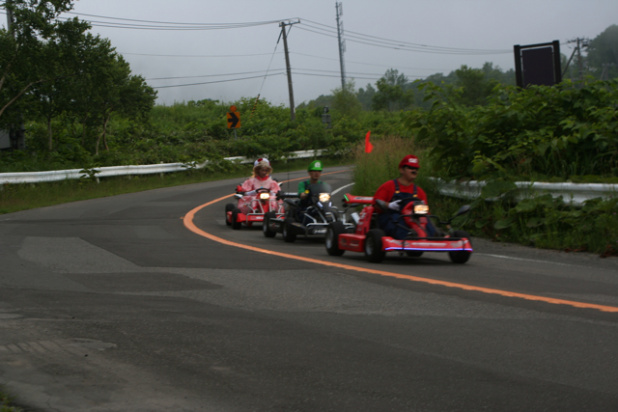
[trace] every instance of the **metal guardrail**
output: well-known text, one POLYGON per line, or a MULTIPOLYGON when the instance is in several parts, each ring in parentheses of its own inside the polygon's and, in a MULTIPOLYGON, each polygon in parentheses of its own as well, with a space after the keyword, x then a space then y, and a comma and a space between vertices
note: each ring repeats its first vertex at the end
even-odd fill
MULTIPOLYGON (((170 173, 202 168, 208 163, 168 163, 164 164, 117 166, 96 168, 88 170, 84 169, 76 169, 53 171, 33 172, 0 173, 0 187, 5 184, 15 184, 49 182, 92 177, 98 180, 106 177, 170 173)), ((548 193, 555 197, 561 197, 567 202, 576 205, 581 205, 587 200, 595 198, 608 198, 618 196, 618 184, 586 184, 531 182, 516 182, 517 187, 520 188, 520 199, 532 196, 533 194, 548 193)), ((441 193, 448 196, 466 199, 478 198, 485 183, 481 181, 472 181, 465 183, 450 182, 440 181, 439 189, 441 193)), ((294 151, 290 158, 300 159, 318 156, 325 152, 324 150, 294 151)), ((253 162, 253 159, 238 156, 225 158, 225 160, 244 164, 253 162)))
MULTIPOLYGON (((51 171, 31 172, 0 173, 0 185, 10 184, 36 183, 78 179, 91 177, 97 179, 108 177, 139 175, 171 173, 203 168, 208 162, 202 163, 167 163, 147 165, 135 165, 103 167, 88 169, 75 169, 51 171)), ((310 150, 306 151, 297 151, 292 153, 290 158, 297 159, 308 158, 321 155, 325 150, 310 150)), ((225 158, 225 160, 242 164, 251 163, 255 160, 238 156, 225 158)))
MULTIPOLYGON (((588 183, 584 184, 566 183, 530 182, 514 182, 519 189, 518 200, 520 200, 540 194, 551 194, 553 198, 562 197, 566 203, 581 206, 586 201, 595 198, 610 198, 618 196, 618 185, 614 184, 604 184, 588 183)), ((439 190, 443 195, 465 199, 473 199, 479 197, 486 182, 480 181, 472 181, 465 183, 447 182, 439 180, 439 190)))

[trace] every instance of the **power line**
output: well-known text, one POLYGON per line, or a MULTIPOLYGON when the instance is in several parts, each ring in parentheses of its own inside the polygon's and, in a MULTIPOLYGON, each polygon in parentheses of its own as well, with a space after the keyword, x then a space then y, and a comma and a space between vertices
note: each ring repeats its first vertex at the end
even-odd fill
POLYGON ((72 12, 66 12, 71 15, 93 17, 99 19, 112 20, 106 21, 84 19, 94 26, 104 27, 149 30, 213 30, 232 29, 252 27, 273 24, 278 24, 279 20, 233 23, 193 23, 173 22, 131 19, 72 12))
MULTIPOLYGON (((509 49, 475 49, 447 47, 427 45, 379 37, 351 31, 347 30, 345 34, 345 40, 367 45, 394 49, 429 53, 446 54, 482 55, 487 54, 505 54, 513 52, 509 49)), ((303 21, 304 25, 299 27, 299 29, 327 36, 333 38, 337 38, 337 28, 329 26, 309 20, 305 19, 303 21)))
MULTIPOLYGON (((105 19, 112 21, 86 20, 94 26, 144 30, 216 30, 245 28, 273 24, 279 24, 281 20, 272 20, 252 22, 230 23, 189 23, 131 19, 71 12, 67 14, 105 19)), ((512 49, 480 49, 445 47, 421 44, 369 35, 347 30, 344 35, 345 40, 356 43, 377 47, 388 48, 397 50, 439 54, 480 55, 503 54, 512 54, 512 49)), ((337 38, 339 32, 337 28, 307 19, 303 19, 297 29, 333 38, 337 38)))
MULTIPOLYGON (((179 87, 197 86, 202 85, 221 83, 253 79, 265 77, 262 74, 257 76, 253 76, 241 78, 214 81, 185 84, 172 85, 160 86, 150 86, 154 89, 159 89, 179 87)), ((283 70, 282 72, 270 74, 266 76, 272 76, 284 74, 283 70)))
MULTIPOLYGON (((284 69, 276 69, 277 71, 270 73, 230 79, 209 81, 205 82, 196 82, 171 85, 151 86, 155 89, 195 86, 222 83, 248 80, 266 77, 280 76, 287 73, 284 69)), ((336 71, 305 69, 299 69, 291 70, 294 75, 318 77, 340 78, 340 73, 336 71)), ((199 75, 195 76, 180 76, 172 77, 150 78, 146 79, 147 81, 166 80, 173 80, 221 76, 223 75, 199 75)), ((372 73, 360 73, 352 72, 354 78, 358 79, 377 80, 383 76, 382 74, 372 73)))
POLYGON ((224 58, 247 57, 269 56, 272 54, 270 53, 243 54, 231 55, 188 55, 166 54, 160 54, 138 53, 129 53, 131 52, 124 53, 124 52, 120 54, 127 55, 139 56, 154 57, 177 58, 224 58))

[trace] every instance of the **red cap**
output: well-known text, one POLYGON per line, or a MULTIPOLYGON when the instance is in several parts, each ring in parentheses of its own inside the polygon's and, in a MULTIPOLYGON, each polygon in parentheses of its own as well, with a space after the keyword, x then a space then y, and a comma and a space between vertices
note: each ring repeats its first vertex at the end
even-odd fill
POLYGON ((401 160, 399 164, 399 168, 401 168, 405 166, 408 166, 414 168, 420 168, 419 160, 417 156, 411 155, 407 155, 401 160))

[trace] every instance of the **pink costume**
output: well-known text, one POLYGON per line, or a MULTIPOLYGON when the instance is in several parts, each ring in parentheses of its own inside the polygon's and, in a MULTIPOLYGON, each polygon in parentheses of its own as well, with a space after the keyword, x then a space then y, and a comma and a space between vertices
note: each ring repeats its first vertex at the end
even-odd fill
MULTIPOLYGON (((277 211, 279 207, 279 201, 276 200, 276 195, 280 188, 279 184, 269 176, 262 178, 256 175, 249 178, 240 186, 240 191, 245 192, 252 192, 261 188, 267 189, 270 191, 271 195, 269 202, 270 211, 277 211)), ((249 213, 253 209, 259 210, 257 195, 252 193, 251 195, 246 195, 238 200, 238 207, 244 214, 249 213)), ((254 167, 263 166, 270 168, 270 164, 267 159, 258 159, 255 163, 254 167)))

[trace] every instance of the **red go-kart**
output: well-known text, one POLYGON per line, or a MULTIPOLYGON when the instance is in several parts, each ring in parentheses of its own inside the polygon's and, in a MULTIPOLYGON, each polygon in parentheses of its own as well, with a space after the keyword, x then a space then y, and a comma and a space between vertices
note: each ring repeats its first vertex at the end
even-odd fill
MULTIPOLYGON (((235 230, 241 229, 242 223, 249 227, 256 222, 263 222, 265 214, 271 212, 271 199, 276 196, 271 194, 270 190, 265 188, 260 188, 255 190, 256 194, 254 198, 248 204, 250 210, 245 214, 236 204, 230 203, 226 204, 225 211, 226 225, 230 226, 235 230)), ((277 217, 283 217, 284 213, 282 202, 277 201, 277 207, 274 211, 277 217)), ((240 201, 246 195, 240 191, 240 187, 237 187, 237 193, 233 196, 240 201)))
POLYGON ((370 262, 382 262, 387 252, 397 252, 413 257, 419 257, 425 252, 447 252, 452 263, 464 263, 468 261, 473 251, 470 236, 466 231, 452 230, 450 226, 453 219, 468 212, 471 207, 463 205, 452 218, 445 222, 438 221, 447 228, 447 233, 438 228, 434 230, 437 234, 429 237, 427 226, 430 218, 438 218, 429 214, 429 207, 422 201, 411 201, 403 208, 398 224, 404 226, 408 231, 406 238, 402 240, 387 236, 382 229, 378 228, 376 216, 376 207, 386 211, 388 207, 387 203, 380 200, 374 201, 372 197, 360 196, 346 194, 344 198, 345 209, 363 205, 361 213, 352 212, 352 218, 356 223, 354 228, 346 230, 341 221, 333 222, 329 227, 326 234, 325 245, 329 255, 338 256, 342 255, 346 250, 356 252, 364 252, 370 262))

